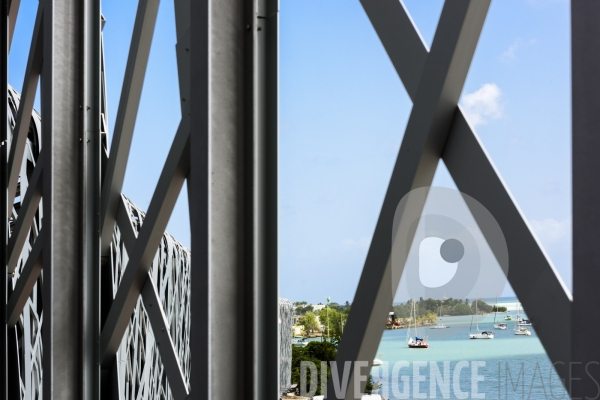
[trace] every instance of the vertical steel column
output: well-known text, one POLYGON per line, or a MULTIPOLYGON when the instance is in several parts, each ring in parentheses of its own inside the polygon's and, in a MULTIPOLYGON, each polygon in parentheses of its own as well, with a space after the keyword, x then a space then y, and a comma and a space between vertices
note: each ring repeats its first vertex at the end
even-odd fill
POLYGON ((236 382, 235 391, 253 399, 278 398, 278 290, 277 267, 277 75, 278 13, 277 1, 210 0, 206 2, 191 2, 191 96, 191 164, 188 186, 192 239, 191 338, 191 399, 231 398, 231 382, 236 382), (222 315, 235 315, 244 314, 245 330, 236 329, 232 319, 222 319, 222 315))
MULTIPOLYGON (((191 264, 190 322, 190 337, 195 338, 190 343, 190 356, 192 361, 190 371, 190 400, 211 399, 214 392, 212 386, 213 376, 210 362, 212 330, 211 314, 209 307, 211 296, 210 289, 212 285, 211 268, 209 195, 211 191, 209 166, 211 161, 209 132, 210 128, 209 120, 210 74, 211 69, 209 64, 211 47, 209 38, 211 27, 211 1, 190 1, 190 17, 194 22, 190 28, 190 171, 187 182, 191 235, 191 246, 193 253, 191 264), (203 382, 200 387, 195 382, 203 382)), ((234 358, 230 374, 233 379, 239 377, 234 358)), ((238 343, 232 342, 232 349, 238 343)), ((238 286, 235 281, 231 284, 238 286)))
MULTIPOLYGON (((6 264, 6 255, 8 239, 7 170, 7 147, 6 142, 8 138, 8 123, 7 104, 3 104, 0 108, 0 181, 0 210, 2 210, 2 223, 0 237, 0 262, 3 267, 0 273, 0 298, 2 302, 2 307, 0 307, 0 320, 2 324, 0 331, 0 399, 8 400, 7 389, 7 367, 8 363, 7 340, 6 310, 8 282, 8 272, 6 264)), ((9 30, 8 7, 9 0, 0 0, 0 11, 5 22, 0 29, 0 53, 2 58, 0 68, 0 90, 3 94, 3 101, 6 102, 8 90, 8 34, 9 30)))
POLYGON ((101 156, 101 63, 101 0, 86 0, 81 3, 82 12, 81 49, 81 94, 83 109, 81 116, 81 131, 80 178, 79 182, 81 209, 80 213, 81 233, 80 242, 81 298, 82 346, 81 350, 82 382, 82 399, 100 400, 100 369, 97 358, 97 351, 100 338, 100 271, 100 232, 101 156))
POLYGON ((252 254, 253 275, 251 280, 247 280, 247 302, 254 304, 253 312, 246 314, 248 324, 255 327, 252 348, 253 357, 247 359, 246 371, 254 371, 251 386, 254 400, 279 398, 280 382, 279 339, 278 245, 278 142, 279 32, 279 0, 258 0, 251 13, 256 25, 253 31, 252 44, 247 45, 247 57, 252 60, 252 77, 248 77, 253 86, 247 90, 248 100, 253 100, 246 109, 248 121, 252 121, 254 133, 252 152, 247 159, 247 171, 253 171, 253 179, 247 181, 246 193, 253 198, 252 204, 253 222, 247 234, 251 237, 251 248, 248 254, 252 254))
POLYGON ((600 3, 581 0, 572 0, 571 5, 572 86, 572 130, 573 240, 573 289, 572 328, 572 398, 596 398, 600 395, 597 383, 588 376, 588 372, 597 378, 600 369, 600 344, 596 338, 600 329, 600 310, 597 306, 600 302, 600 248, 598 244, 600 231, 600 87, 600 3))
MULTIPOLYGON (((80 169, 82 165, 82 148, 89 145, 82 129, 83 114, 88 113, 86 99, 82 97, 82 81, 87 77, 82 68, 82 13, 86 9, 79 0, 44 0, 44 60, 42 72, 42 129, 44 161, 43 187, 44 229, 42 233, 44 242, 43 256, 44 274, 43 298, 44 314, 43 342, 44 346, 43 368, 44 374, 43 395, 44 399, 78 400, 87 398, 82 376, 89 376, 89 352, 84 351, 88 333, 81 329, 87 321, 84 316, 88 306, 82 303, 81 291, 85 292, 87 287, 81 288, 83 278, 87 276, 81 263, 87 252, 80 249, 82 238, 90 226, 81 223, 83 214, 80 169)), ((84 128, 92 128, 92 117, 89 125, 84 128)))

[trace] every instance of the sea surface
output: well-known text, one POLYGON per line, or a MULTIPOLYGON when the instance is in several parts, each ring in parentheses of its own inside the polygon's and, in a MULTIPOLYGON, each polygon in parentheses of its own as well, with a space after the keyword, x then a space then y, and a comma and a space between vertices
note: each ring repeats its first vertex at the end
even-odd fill
MULTIPOLYGON (((532 332, 532 336, 516 336, 513 331, 513 321, 504 321, 504 315, 498 314, 498 322, 507 322, 508 330, 497 330, 493 328, 495 314, 489 314, 474 321, 472 316, 444 317, 442 322, 451 328, 444 329, 419 328, 419 334, 428 337, 429 349, 409 349, 406 344, 407 330, 386 330, 379 345, 378 356, 384 362, 383 366, 372 368, 371 372, 375 380, 381 383, 380 394, 389 399, 414 398, 432 398, 465 399, 479 398, 492 399, 538 399, 569 398, 533 327, 528 327, 532 332), (477 321, 480 329, 494 331, 495 338, 490 340, 470 340, 468 334, 476 331, 477 321)), ((516 303, 517 299, 503 299, 507 303, 516 303)))

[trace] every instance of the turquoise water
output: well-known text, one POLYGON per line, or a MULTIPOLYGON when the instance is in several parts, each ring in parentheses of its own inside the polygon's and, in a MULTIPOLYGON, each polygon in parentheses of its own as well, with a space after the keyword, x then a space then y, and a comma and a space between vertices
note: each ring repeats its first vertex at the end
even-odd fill
POLYGON ((410 398, 432 398, 469 399, 474 398, 499 399, 537 399, 568 398, 562 384, 533 328, 528 327, 532 332, 531 336, 514 336, 512 322, 507 322, 508 330, 493 330, 494 315, 490 314, 478 322, 480 330, 491 330, 496 334, 493 340, 469 340, 469 328, 471 324, 471 317, 444 317, 443 322, 451 327, 447 329, 436 330, 425 327, 420 329, 421 334, 427 336, 430 345, 429 349, 409 349, 405 343, 407 330, 386 330, 379 346, 378 357, 389 364, 382 367, 373 367, 371 372, 374 378, 382 384, 379 393, 389 399, 410 398), (435 375, 438 368, 447 385, 441 389, 436 383, 435 375), (393 365, 401 361, 407 362, 407 366, 402 368, 393 376, 393 365), (408 382, 408 397, 404 396, 404 381, 408 382), (444 361, 449 365, 448 375, 444 376, 444 361), (467 361, 466 368, 456 370, 457 366, 466 365, 460 361, 467 361), (430 384, 433 375, 435 392, 431 391, 430 384), (477 384, 477 390, 473 396, 472 383, 477 384), (394 393, 394 386, 402 393, 394 393), (418 375, 414 375, 415 367, 421 367, 417 369, 418 375))

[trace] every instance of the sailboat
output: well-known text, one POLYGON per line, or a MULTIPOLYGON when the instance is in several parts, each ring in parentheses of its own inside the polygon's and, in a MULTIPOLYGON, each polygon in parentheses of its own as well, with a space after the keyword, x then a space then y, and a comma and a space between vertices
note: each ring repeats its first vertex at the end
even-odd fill
MULTIPOLYGON (((382 362, 381 358, 375 358, 373 361, 373 366, 378 366, 383 365, 383 360, 382 362)), ((382 357, 383 353, 381 353, 380 352, 379 357, 382 357)))
POLYGON ((521 326, 518 325, 520 325, 519 321, 523 321, 523 319, 519 317, 520 305, 519 303, 517 310, 517 322, 515 322, 514 330, 514 334, 517 335, 531 336, 531 331, 528 329, 521 326))
POLYGON ((428 348, 429 346, 425 337, 419 337, 419 331, 417 325, 416 303, 413 298, 409 325, 407 330, 407 334, 406 343, 409 348, 428 348), (411 326, 414 321, 414 327, 415 335, 414 340, 411 334, 411 326))
POLYGON ((430 329, 444 329, 449 328, 448 326, 441 323, 442 317, 441 319, 442 313, 442 306, 440 303, 440 308, 438 321, 437 325, 431 326, 430 329))
POLYGON ((476 303, 476 311, 475 315, 476 321, 477 326, 476 324, 477 333, 471 334, 469 334, 470 339, 493 339, 495 334, 491 331, 480 331, 478 325, 478 320, 477 316, 478 312, 477 303, 477 297, 475 301, 476 303))
POLYGON ((498 303, 498 298, 497 296, 495 309, 494 324, 494 328, 496 329, 507 330, 507 328, 508 328, 506 323, 497 323, 496 320, 499 306, 498 303))

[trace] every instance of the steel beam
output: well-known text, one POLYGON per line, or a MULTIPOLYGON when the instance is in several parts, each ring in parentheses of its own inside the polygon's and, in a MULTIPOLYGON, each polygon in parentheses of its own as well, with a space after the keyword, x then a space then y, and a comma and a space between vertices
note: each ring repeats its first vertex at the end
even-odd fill
POLYGON ((31 293, 34 286, 42 271, 42 262, 43 236, 40 235, 35 242, 19 277, 16 285, 9 299, 7 306, 7 315, 6 322, 9 328, 13 328, 16 324, 31 293))
MULTIPOLYGON (((211 215, 211 174, 212 148, 210 116, 211 92, 211 27, 212 1, 191 1, 190 16, 194 21, 190 29, 190 172, 187 183, 191 234, 191 248, 193 255, 191 262, 190 324, 190 337, 195 338, 190 343, 191 366, 190 375, 190 400, 200 400, 212 398, 218 393, 219 373, 214 368, 223 368, 222 363, 210 363, 211 356, 221 349, 217 347, 212 354, 213 323, 211 317, 211 300, 217 293, 211 271, 212 236, 210 227, 211 215), (197 386, 195 382, 204 382, 197 386)), ((235 201, 231 202, 230 196, 237 195, 234 184, 227 182, 218 192, 228 189, 229 193, 224 196, 226 211, 235 213, 235 201)), ((229 361, 233 361, 232 365, 237 367, 239 361, 236 357, 239 345, 234 335, 227 335, 226 339, 231 339, 232 348, 223 348, 229 361)), ((221 264, 233 273, 230 285, 236 289, 240 286, 233 260, 221 264)), ((229 375, 237 382, 245 383, 239 379, 240 371, 239 367, 231 370, 229 375)), ((239 49, 225 53, 230 55, 237 66, 239 49)), ((229 244, 234 255, 240 246, 232 240, 229 244)), ((233 238, 232 231, 236 228, 230 223, 223 226, 233 238)), ((237 121, 239 114, 231 110, 232 121, 237 121)), ((234 154, 228 155, 232 161, 238 159, 233 148, 234 154)), ((236 296, 236 290, 226 291, 228 295, 236 296)), ((230 72, 233 82, 237 83, 236 74, 230 72)), ((241 169, 230 167, 230 171, 234 174, 241 169)), ((231 132, 235 127, 224 131, 235 139, 231 132)), ((232 300, 228 305, 235 307, 237 302, 232 300)), ((250 29, 254 28, 253 22, 247 21, 250 29)), ((234 109, 237 102, 230 101, 234 109)), ((233 38, 238 37, 232 32, 233 38)), ((237 388, 244 389, 245 385, 237 388)))
POLYGON ((128 253, 133 251, 134 244, 137 239, 137 234, 131 220, 125 198, 124 198, 122 194, 120 204, 117 213, 117 217, 116 221, 121 235, 121 239, 125 246, 128 253))
POLYGON ((7 0, 7 7, 3 7, 3 10, 6 10, 8 7, 8 22, 6 26, 9 28, 8 34, 8 53, 10 52, 12 41, 13 36, 16 24, 18 14, 20 7, 21 0, 7 0))
POLYGON ((188 395, 188 388, 180 366, 179 359, 173 342, 170 334, 170 330, 154 283, 150 276, 148 276, 141 294, 143 299, 144 305, 152 327, 152 331, 156 340, 171 392, 175 400, 186 400, 188 395))
POLYGON ((278 398, 278 341, 276 337, 278 316, 277 268, 277 183, 278 3, 274 1, 260 1, 210 0, 191 4, 191 103, 191 166, 188 186, 192 239, 191 338, 191 386, 190 399, 225 398, 230 396, 229 382, 237 381, 237 389, 252 399, 278 398), (244 313, 245 331, 236 330, 233 321, 224 321, 216 316, 244 313))
POLYGON ((80 284, 81 324, 80 328, 82 345, 80 358, 81 370, 82 399, 97 400, 101 399, 101 370, 97 360, 101 327, 100 300, 100 237, 101 155, 102 148, 101 139, 101 115, 102 111, 101 46, 101 0, 83 0, 81 4, 81 28, 80 33, 81 49, 80 54, 82 74, 80 81, 81 104, 82 108, 80 127, 81 139, 79 165, 80 175, 79 179, 80 201, 81 207, 79 216, 80 222, 80 237, 78 242, 80 262, 80 284))
POLYGON ((100 361, 104 367, 111 364, 117 351, 147 277, 148 273, 182 186, 188 174, 189 168, 189 124, 187 117, 181 122, 155 190, 145 219, 132 251, 118 290, 102 330, 100 346, 100 361))
POLYGON ((23 85, 20 102, 12 138, 10 145, 10 150, 8 164, 8 200, 10 209, 6 213, 10 216, 12 205, 17 189, 18 182, 24 155, 27 137, 31 122, 31 117, 35 98, 42 66, 43 50, 43 3, 39 2, 38 9, 30 49, 23 85))
MULTIPOLYGON (((156 339, 160 354, 165 370, 172 394, 175 400, 185 400, 188 394, 188 386, 182 372, 177 352, 173 343, 169 328, 163 308, 154 283, 150 275, 147 278, 141 293, 144 305, 152 327, 152 331, 156 339)), ((118 212, 117 223, 124 244, 126 248, 127 252, 133 252, 134 246, 137 239, 137 235, 129 217, 128 208, 122 195, 118 212)))
MULTIPOLYGON (((554 362, 568 363, 570 359, 570 349, 564 343, 570 343, 570 328, 568 323, 558 327, 553 321, 558 313, 568 319, 571 314, 571 301, 570 294, 548 256, 538 241, 524 216, 488 155, 479 139, 470 126, 459 108, 456 114, 443 156, 444 161, 459 190, 479 201, 494 217, 500 226, 506 240, 509 256, 508 280, 524 307, 530 320, 534 323, 536 332, 550 358, 554 362)), ((558 366, 557 371, 562 378, 567 378, 568 368, 558 366)), ((485 238, 492 237, 485 229, 487 224, 481 223, 480 227, 485 238)), ((496 253, 496 240, 488 240, 491 250, 496 253)), ((473 215, 477 223, 479 214, 474 212, 473 215)), ((502 255, 501 248, 497 254, 502 255)))
POLYGON ((159 4, 159 0, 140 0, 138 7, 130 49, 123 84, 108 161, 102 184, 101 217, 101 255, 106 256, 110 246, 117 210, 119 203, 138 110, 142 91, 159 4))
MULTIPOLYGON (((2 225, 0 229, 0 264, 4 266, 0 271, 0 300, 5 306, 8 296, 8 270, 6 267, 9 224, 6 210, 8 209, 7 190, 7 175, 6 170, 8 153, 6 144, 9 136, 8 107, 3 105, 0 109, 0 208, 2 211, 2 225)), ((11 24, 9 16, 9 0, 0 0, 0 9, 1 17, 4 22, 0 27, 0 92, 4 94, 2 98, 8 94, 8 61, 10 29, 11 24)), ((7 310, 3 305, 0 309, 0 320, 3 324, 0 328, 0 400, 8 400, 8 331, 7 327, 4 323, 7 317, 7 310)))
MULTIPOLYGON (((430 186, 445 144, 455 111, 489 6, 490 1, 446 1, 441 14, 431 51, 427 57, 415 97, 413 107, 376 227, 345 331, 336 360, 339 365, 347 361, 360 361, 372 362, 385 327, 377 321, 384 321, 393 299, 392 287, 397 287, 398 282, 392 282, 391 263, 391 234, 396 209, 401 199, 413 189, 430 186)), ((345 399, 355 398, 353 378, 349 379, 345 399)), ((424 207, 424 198, 410 213, 420 213, 424 207)), ((328 388, 328 397, 333 399, 334 392, 331 381, 328 388)), ((393 277, 399 280, 404 266, 393 266, 400 269, 393 277)), ((401 219, 406 214, 403 210, 401 219)))
POLYGON ((44 0, 44 60, 42 74, 42 138, 44 158, 43 208, 44 218, 43 240, 44 283, 43 287, 44 327, 42 334, 44 347, 43 366, 44 376, 43 397, 47 399, 76 400, 85 399, 81 376, 83 338, 81 328, 83 321, 80 310, 81 259, 78 247, 82 232, 80 221, 81 206, 80 191, 76 182, 80 181, 80 157, 84 134, 81 126, 84 99, 81 92, 81 81, 83 77, 81 67, 81 2, 77 0, 44 0))
POLYGON ((596 306, 600 300, 600 292, 598 288, 600 281, 600 247, 596 241, 600 232, 600 181, 598 174, 600 167, 600 159, 597 154, 600 149, 600 93, 600 27, 597 22, 600 17, 600 3, 575 0, 571 2, 572 112, 572 149, 573 249, 573 289, 572 340, 566 343, 571 343, 573 380, 568 383, 573 385, 572 398, 592 398, 600 396, 600 390, 591 376, 597 377, 600 370, 600 345, 597 341, 597 333, 600 329, 600 312, 596 306))
POLYGON ((280 337, 278 254, 278 180, 279 174, 278 155, 279 139, 278 135, 279 85, 279 0, 258 0, 254 10, 256 17, 256 28, 252 45, 247 45, 247 65, 254 65, 246 71, 248 81, 253 83, 253 87, 247 90, 247 98, 246 116, 249 126, 251 121, 254 128, 252 147, 248 146, 246 157, 246 170, 252 172, 252 180, 247 180, 245 194, 250 199, 248 212, 252 212, 252 223, 246 225, 246 234, 251 243, 251 252, 248 256, 248 264, 253 266, 253 274, 246 279, 246 304, 252 304, 252 312, 245 312, 247 326, 254 326, 254 335, 246 337, 248 347, 252 348, 252 358, 246 358, 245 368, 247 372, 253 371, 251 386, 252 399, 279 398, 280 337))
MULTIPOLYGON (((564 325, 558 329, 542 322, 552 320, 555 310, 560 310, 561 315, 569 316, 571 311, 570 293, 544 251, 538 243, 516 203, 475 133, 466 121, 461 109, 457 108, 451 131, 443 155, 443 159, 460 191, 474 197, 494 215, 505 235, 509 252, 511 256, 508 279, 527 311, 529 317, 536 322, 536 331, 551 359, 558 362, 568 362, 570 353, 564 344, 569 342, 570 335, 568 326, 564 325), (531 282, 536 282, 536 286, 544 289, 531 291, 531 282)), ((414 100, 416 93, 414 82, 420 81, 428 50, 402 3, 394 0, 382 0, 381 2, 363 1, 363 5, 410 97, 414 100)), ((557 370, 564 379, 566 368, 557 370)))
POLYGON ((40 153, 26 192, 23 196, 20 211, 15 224, 12 235, 8 241, 7 262, 8 273, 12 274, 16 267, 22 251, 25 242, 30 233, 31 225, 39 206, 41 200, 43 183, 43 178, 44 158, 43 153, 40 153))
POLYGON ((402 1, 396 0, 361 0, 361 4, 367 15, 407 92, 410 98, 414 102, 425 66, 429 50, 402 1))

